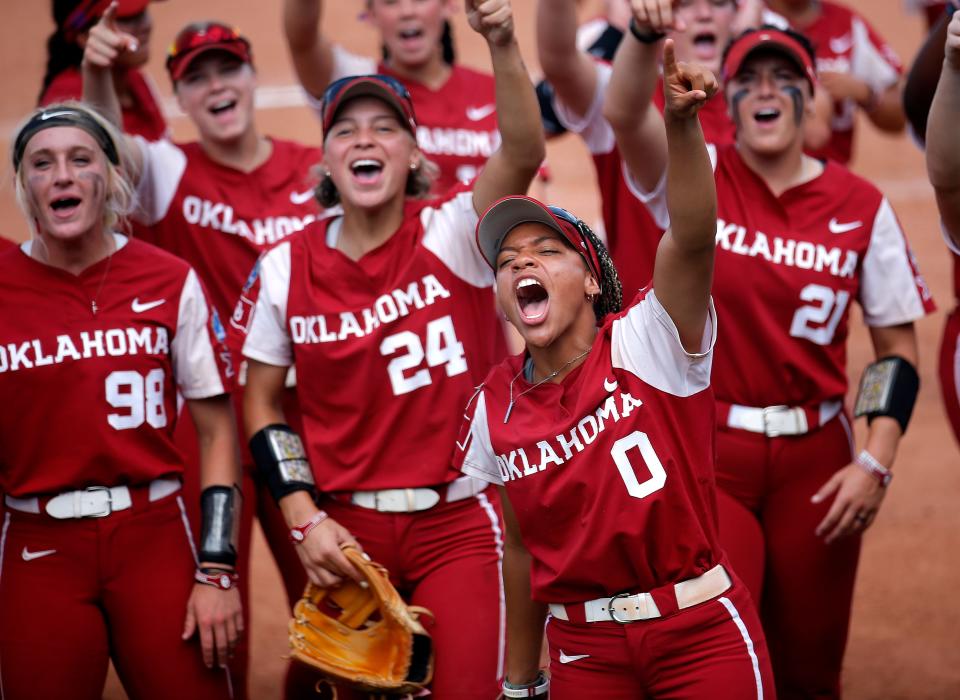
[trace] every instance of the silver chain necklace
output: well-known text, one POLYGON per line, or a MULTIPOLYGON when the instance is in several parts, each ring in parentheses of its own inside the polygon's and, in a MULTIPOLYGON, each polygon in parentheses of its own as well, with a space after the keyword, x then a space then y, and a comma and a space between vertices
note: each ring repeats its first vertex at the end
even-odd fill
POLYGON ((514 382, 523 374, 524 370, 523 366, 511 381, 509 387, 510 397, 508 407, 503 420, 505 425, 508 421, 515 403, 523 396, 544 383, 555 377, 562 371, 572 364, 586 356, 592 349, 592 346, 584 352, 569 360, 558 368, 520 393, 514 399, 513 392, 514 382))

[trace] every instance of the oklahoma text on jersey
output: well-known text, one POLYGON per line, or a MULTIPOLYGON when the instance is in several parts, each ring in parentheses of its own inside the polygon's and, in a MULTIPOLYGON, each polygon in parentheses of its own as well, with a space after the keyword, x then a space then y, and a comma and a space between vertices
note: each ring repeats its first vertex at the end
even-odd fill
POLYGON ((241 218, 235 219, 234 208, 222 202, 216 202, 191 195, 183 198, 183 216, 187 223, 233 235, 237 235, 259 246, 274 244, 293 233, 301 230, 317 219, 316 215, 311 213, 302 217, 294 216, 274 216, 248 221, 241 218))
POLYGON ((11 372, 62 363, 68 360, 75 361, 92 358, 143 354, 159 356, 169 355, 169 339, 166 327, 114 328, 106 330, 82 331, 74 336, 62 333, 52 340, 34 339, 18 343, 8 343, 0 346, 0 373, 11 372))

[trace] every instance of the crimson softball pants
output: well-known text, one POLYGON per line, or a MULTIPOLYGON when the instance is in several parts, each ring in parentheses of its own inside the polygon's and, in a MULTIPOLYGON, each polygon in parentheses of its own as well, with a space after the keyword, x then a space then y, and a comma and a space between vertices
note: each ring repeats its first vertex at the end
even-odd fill
POLYGON ((960 307, 956 307, 949 315, 946 322, 940 350, 939 377, 946 413, 956 439, 960 444, 960 307))
POLYGON ((721 542, 736 571, 745 571, 749 579, 758 562, 765 562, 760 610, 780 699, 785 700, 840 698, 841 667, 847 640, 854 584, 861 542, 859 536, 847 537, 828 545, 814 531, 828 511, 833 499, 814 505, 810 499, 836 471, 848 465, 854 457, 849 422, 844 413, 821 428, 801 436, 769 438, 761 434, 723 427, 718 430, 717 483, 729 497, 718 499, 721 542))
POLYGON ((136 498, 132 508, 101 518, 56 520, 44 514, 30 514, 6 509, 0 534, 0 696, 4 700, 101 699, 109 661, 113 660, 120 679, 131 700, 225 700, 230 697, 229 678, 223 669, 207 669, 203 663, 197 635, 187 641, 181 640, 188 599, 192 589, 195 561, 182 499, 179 493, 148 504, 136 498))
POLYGON ((625 624, 613 622, 576 623, 550 618, 546 630, 550 650, 551 700, 582 700, 589 698, 620 700, 642 700, 664 698, 675 700, 776 700, 767 649, 755 606, 746 589, 738 580, 721 596, 693 607, 667 614, 662 618, 625 624))
MULTIPOLYGON (((430 609, 434 617, 424 616, 420 618, 433 640, 435 663, 431 697, 437 700, 490 700, 498 695, 504 649, 504 602, 500 570, 502 555, 502 519, 496 489, 489 488, 476 496, 449 503, 442 502, 429 510, 408 514, 383 513, 328 499, 321 505, 331 517, 350 531, 370 556, 389 570, 391 580, 407 602, 430 609)), ((314 688, 318 677, 303 666, 294 664, 288 677, 286 697, 319 700, 314 688)), ((340 689, 338 699, 363 697, 340 689)), ((307 579, 300 565, 297 569, 301 590, 307 579)))

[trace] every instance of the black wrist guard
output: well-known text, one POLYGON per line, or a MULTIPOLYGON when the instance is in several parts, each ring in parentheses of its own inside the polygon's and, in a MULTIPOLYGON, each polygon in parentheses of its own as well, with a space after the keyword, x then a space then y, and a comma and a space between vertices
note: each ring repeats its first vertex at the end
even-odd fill
POLYGON ((637 24, 635 19, 631 18, 629 25, 629 30, 635 39, 644 44, 653 44, 664 38, 667 34, 649 29, 645 31, 640 29, 637 24))
POLYGON ((916 370, 911 363, 898 355, 881 359, 867 366, 862 376, 855 405, 854 417, 867 416, 869 424, 877 416, 887 416, 896 419, 904 434, 911 417, 919 389, 919 378, 916 370))
POLYGON ((316 501, 316 487, 312 471, 301 438, 286 424, 272 424, 258 431, 250 440, 250 448, 258 474, 265 482, 274 500, 278 502, 283 497, 297 491, 308 491, 316 501))
POLYGON ((235 567, 237 558, 241 495, 237 487, 219 486, 211 486, 203 490, 201 497, 201 507, 202 521, 199 557, 200 562, 217 563, 235 567))

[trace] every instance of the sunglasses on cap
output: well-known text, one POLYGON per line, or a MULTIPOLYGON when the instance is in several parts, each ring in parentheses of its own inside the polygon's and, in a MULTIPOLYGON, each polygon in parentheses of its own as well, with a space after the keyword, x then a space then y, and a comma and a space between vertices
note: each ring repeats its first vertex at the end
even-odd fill
POLYGON ((174 81, 181 78, 194 58, 209 50, 223 50, 248 63, 252 63, 252 54, 249 41, 234 27, 216 22, 193 23, 180 31, 168 50, 166 66, 174 81))
POLYGON ((589 235, 592 231, 583 221, 563 208, 553 205, 546 205, 547 209, 553 216, 570 225, 575 229, 580 239, 580 248, 574 246, 578 253, 583 257, 601 286, 603 277, 599 259, 597 252, 590 240, 589 235))
POLYGON ((416 135, 417 124, 411 96, 407 88, 399 81, 391 76, 379 74, 343 77, 331 83, 324 92, 322 99, 322 127, 325 134, 330 128, 340 108, 348 98, 364 96, 372 96, 384 100, 399 113, 403 125, 411 134, 416 135))

